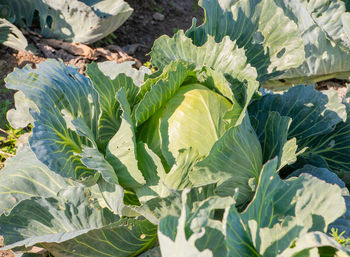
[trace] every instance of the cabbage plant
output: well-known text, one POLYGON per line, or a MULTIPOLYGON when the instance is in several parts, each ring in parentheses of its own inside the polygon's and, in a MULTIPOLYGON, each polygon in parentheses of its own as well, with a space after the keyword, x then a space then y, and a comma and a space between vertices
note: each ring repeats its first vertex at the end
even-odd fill
POLYGON ((349 52, 350 48, 349 25, 350 10, 348 1, 342 0, 331 1, 327 0, 317 0, 313 1, 303 0, 241 0, 237 1, 227 0, 216 1, 206 0, 200 0, 199 4, 204 10, 206 19, 199 27, 195 19, 192 27, 185 33, 180 31, 171 38, 165 35, 156 41, 151 56, 155 56, 155 64, 159 67, 165 64, 170 60, 185 59, 216 66, 224 72, 231 72, 232 65, 230 59, 233 54, 230 42, 245 50, 248 63, 255 68, 258 74, 258 81, 262 83, 265 88, 281 90, 297 84, 308 84, 330 79, 349 79, 350 73, 349 52), (203 56, 203 48, 211 48, 211 41, 216 41, 216 46, 211 54, 203 56), (214 64, 206 58, 218 62, 214 64), (163 47, 166 43, 172 47, 163 47))
POLYGON ((75 68, 54 60, 48 60, 34 69, 28 66, 14 71, 5 80, 7 88, 18 90, 15 96, 15 109, 9 111, 7 117, 12 126, 18 128, 33 124, 33 130, 14 158, 9 158, 0 174, 0 233, 5 239, 5 248, 24 253, 34 246, 45 248, 55 256, 311 256, 348 256, 350 250, 339 244, 329 234, 332 228, 337 228, 345 237, 350 237, 350 160, 349 95, 340 100, 336 91, 317 92, 312 85, 299 85, 281 93, 267 92, 260 87, 263 82, 281 75, 290 68, 299 66, 304 62, 305 53, 297 24, 286 16, 277 1, 258 1, 202 1, 216 8, 208 8, 205 25, 178 32, 173 38, 164 36, 156 41, 151 54, 153 64, 159 69, 153 74, 146 68, 134 69, 131 63, 118 64, 111 62, 88 65, 85 77, 75 68), (276 23, 264 24, 272 14, 277 16, 289 31, 281 39, 280 46, 273 38, 262 40, 276 23), (231 5, 236 5, 235 14, 242 18, 250 37, 226 35, 227 30, 235 34, 230 12, 219 12, 231 5), (271 10, 271 15, 263 15, 265 10, 271 10), (218 17, 224 17, 225 24, 218 17))
POLYGON ((256 83, 234 79, 205 66, 199 69, 196 65, 185 61, 172 62, 159 73, 146 75, 146 80, 140 84, 146 70, 136 71, 127 63, 122 67, 116 63, 92 64, 87 67, 88 78, 58 61, 48 60, 35 69, 28 66, 9 75, 5 82, 8 88, 20 90, 16 96, 25 100, 16 102, 16 109, 8 113, 9 120, 17 126, 33 123, 34 127, 28 142, 19 151, 16 157, 9 159, 1 173, 1 202, 0 233, 5 236, 6 249, 25 251, 34 245, 45 248, 56 256, 135 256, 159 244, 162 256, 220 256, 224 253, 234 257, 236 252, 246 251, 246 256, 259 255, 270 256, 308 252, 344 253, 348 252, 326 233, 332 227, 341 228, 348 232, 349 194, 344 183, 348 183, 348 173, 332 163, 342 162, 342 154, 327 158, 327 152, 344 151, 334 138, 348 134, 346 105, 331 91, 326 94, 315 91, 313 87, 298 86, 283 94, 260 94, 256 83), (321 137, 333 133, 334 144, 317 154, 317 146, 311 143, 321 137), (299 95, 293 106, 280 99, 292 99, 299 95), (282 180, 279 176, 299 176, 282 180), (345 128, 340 134, 337 127, 345 128), (330 169, 343 178, 343 182, 330 169), (236 244, 238 235, 241 241, 236 244))
POLYGON ((124 0, 100 0, 96 1, 82 0, 66 0, 62 1, 48 0, 0 0, 0 17, 6 19, 10 22, 20 27, 30 28, 35 20, 39 18, 40 24, 40 33, 45 37, 69 41, 85 43, 92 43, 101 39, 114 31, 124 23, 131 14, 133 10, 124 0))

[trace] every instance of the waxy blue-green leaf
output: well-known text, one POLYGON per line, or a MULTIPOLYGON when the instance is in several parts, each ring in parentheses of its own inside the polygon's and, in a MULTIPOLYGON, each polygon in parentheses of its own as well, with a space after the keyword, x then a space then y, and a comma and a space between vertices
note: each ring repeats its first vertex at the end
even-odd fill
POLYGON ((328 231, 330 234, 332 228, 337 228, 340 233, 344 232, 343 236, 346 238, 350 238, 350 196, 349 192, 344 183, 337 175, 325 168, 320 168, 309 165, 305 165, 302 169, 297 170, 289 176, 298 176, 304 173, 307 173, 324 181, 328 183, 337 185, 341 188, 343 192, 342 194, 345 200, 346 207, 346 211, 344 215, 335 221, 329 226, 328 231))
POLYGON ((141 186, 146 183, 146 182, 141 172, 138 167, 137 150, 137 146, 135 132, 135 127, 131 117, 131 111, 130 106, 128 102, 126 93, 124 89, 120 89, 117 93, 117 98, 123 113, 121 117, 122 121, 120 127, 118 131, 109 142, 107 149, 106 158, 111 164, 115 170, 120 184, 124 187, 134 189, 141 186))
MULTIPOLYGON (((154 224, 159 225, 160 220, 168 215, 173 216, 180 216, 182 208, 182 191, 176 190, 171 190, 167 196, 165 197, 160 196, 152 199, 144 203, 140 206, 131 206, 135 211, 146 218, 154 224)), ((211 184, 206 186, 200 187, 193 187, 187 194, 187 206, 192 210, 194 210, 200 202, 211 197, 215 195, 216 184, 211 184)))
POLYGON ((129 77, 124 74, 120 74, 112 80, 101 71, 96 63, 88 64, 86 73, 92 81, 93 85, 99 96, 99 100, 101 107, 102 114, 100 118, 99 127, 99 141, 105 142, 107 143, 115 134, 118 130, 121 122, 120 117, 120 108, 119 103, 116 99, 117 92, 122 88, 124 88, 127 94, 128 99, 130 103, 133 103, 135 97, 138 90, 138 87, 134 85, 133 80, 129 77))
POLYGON ((344 49, 346 51, 350 52, 350 35, 348 32, 349 20, 349 9, 347 10, 345 5, 348 4, 346 0, 336 0, 331 1, 317 0, 309 3, 302 1, 308 11, 309 15, 313 18, 314 23, 321 28, 326 35, 328 39, 344 49))
POLYGON ((8 111, 6 115, 8 121, 13 128, 18 129, 24 128, 28 126, 29 124, 34 122, 34 120, 30 113, 30 109, 37 111, 38 111, 36 106, 35 103, 25 97, 25 95, 20 91, 19 91, 14 94, 15 108, 8 111))
MULTIPOLYGON (((276 172, 278 161, 275 159, 265 165, 260 177, 256 194, 247 208, 240 216, 243 224, 247 224, 248 231, 253 244, 258 253, 264 256, 276 256, 277 253, 281 253, 288 248, 295 239, 300 237, 308 232, 315 231, 326 232, 328 225, 342 215, 345 211, 345 205, 340 188, 336 185, 328 184, 309 175, 303 175, 298 178, 294 178, 284 181, 279 178, 276 172)), ((228 227, 231 220, 227 220, 228 227)), ((236 237, 234 233, 230 235, 236 237)))
POLYGON ((250 179, 258 180, 259 175, 262 165, 262 150, 257 136, 251 126, 248 118, 245 118, 241 125, 231 128, 219 139, 215 143, 209 154, 206 158, 195 165, 192 172, 190 172, 190 181, 196 186, 213 183, 217 183, 218 186, 216 190, 219 195, 234 195, 235 188, 239 187, 239 193, 237 201, 237 204, 242 204, 249 200, 253 193, 251 188, 248 183, 250 179))
POLYGON ((17 69, 7 77, 5 81, 8 88, 22 91, 27 99, 35 103, 37 110, 32 110, 31 115, 35 121, 33 131, 33 135, 30 140, 31 147, 38 159, 55 172, 63 176, 75 179, 79 179, 94 174, 94 171, 85 167, 81 162, 79 154, 82 152, 83 145, 90 146, 96 146, 96 141, 98 134, 98 121, 100 114, 100 106, 97 93, 94 89, 90 80, 78 73, 77 69, 65 66, 62 62, 51 60, 38 65, 38 69, 33 69, 27 66, 21 70, 17 69))
POLYGON ((287 255, 291 252, 298 254, 304 253, 305 249, 318 248, 317 253, 324 246, 329 246, 333 248, 332 252, 341 251, 349 253, 333 239, 325 234, 328 226, 345 212, 345 204, 341 188, 337 185, 329 184, 305 173, 297 178, 291 178, 287 180, 281 180, 276 172, 279 163, 276 158, 264 165, 260 174, 259 183, 254 198, 242 213, 239 213, 233 203, 225 207, 225 202, 223 198, 210 197, 203 201, 190 205, 186 197, 187 191, 183 192, 182 209, 181 214, 172 213, 160 221, 159 232, 159 239, 161 251, 171 256, 171 251, 180 251, 186 247, 187 252, 181 252, 183 256, 224 256, 227 250, 227 256, 293 256, 287 255), (226 208, 223 219, 212 220, 214 213, 209 211, 207 207, 212 210, 226 208), (297 250, 293 247, 296 241, 298 246, 297 250), (220 247, 209 247, 215 244, 220 247), (305 245, 302 244, 304 238, 306 240, 305 245), (317 240, 317 235, 323 240, 317 240), (172 247, 176 246, 176 250, 172 247))
POLYGON ((166 172, 160 158, 145 144, 143 142, 139 142, 137 145, 138 166, 144 177, 146 182, 142 187, 135 188, 136 195, 141 203, 145 202, 156 197, 165 197, 169 195, 169 188, 164 184, 164 180, 166 176, 166 172))
POLYGON ((308 148, 303 155, 306 161, 314 159, 316 156, 319 157, 326 162, 326 168, 328 168, 332 171, 336 172, 339 177, 349 186, 350 184, 350 162, 349 158, 350 152, 350 123, 349 118, 346 122, 342 122, 338 123, 333 131, 329 133, 314 137, 310 138, 304 143, 308 148))
POLYGON ((282 253, 277 255, 277 257, 295 257, 314 256, 321 257, 325 256, 340 257, 345 257, 350 255, 350 251, 343 246, 336 242, 334 238, 330 237, 323 233, 317 232, 312 232, 306 234, 302 237, 296 240, 294 247, 289 248, 282 253))
POLYGON ((344 234, 342 236, 345 238, 350 238, 350 196, 348 193, 344 195, 344 197, 346 205, 346 213, 330 225, 330 228, 334 228, 339 230, 337 231, 344 234))
MULTIPOLYGON (((26 39, 18 28, 10 22, 8 20, 0 18, 0 44, 2 44, 8 47, 21 51, 25 51, 28 45, 28 43, 26 39)), ((1 5, 0 7, 0 12, 1 10, 1 5)))
POLYGON ((180 215, 169 215, 162 219, 161 219, 158 230, 160 247, 163 256, 194 256, 226 256, 226 251, 224 241, 223 229, 219 221, 215 220, 211 212, 216 209, 223 209, 229 206, 234 202, 233 198, 229 198, 211 197, 205 200, 195 203, 199 199, 188 197, 191 193, 190 189, 185 189, 182 194, 182 210, 180 215))
POLYGON ((186 188, 190 188, 193 186, 190 180, 189 174, 192 170, 195 164, 203 158, 191 149, 183 149, 179 151, 179 154, 174 165, 173 165, 171 169, 167 174, 161 160, 152 150, 148 148, 146 144, 140 142, 137 147, 138 153, 138 161, 139 167, 147 183, 142 187, 135 190, 140 202, 145 203, 154 198, 161 199, 165 199, 165 197, 169 197, 173 194, 174 190, 182 190, 186 188))
POLYGON ((25 145, 17 151, 17 156, 10 158, 5 162, 5 166, 0 173, 0 213, 8 212, 21 201, 33 197, 55 197, 59 191, 69 186, 76 185, 73 181, 68 180, 54 173, 36 158, 35 154, 31 151, 29 146, 25 145))
POLYGON ((220 43, 215 42, 214 38, 210 36, 204 45, 196 46, 191 39, 185 36, 184 32, 181 30, 171 38, 165 35, 156 40, 150 54, 152 58, 151 61, 155 66, 163 70, 171 61, 177 61, 181 60, 193 63, 196 67, 201 68, 204 66, 208 67, 220 72, 228 74, 242 81, 245 80, 257 84, 256 80, 257 72, 247 61, 244 50, 237 46, 236 42, 231 41, 229 37, 225 37, 220 43))
POLYGON ((349 121, 344 122, 347 118, 347 112, 345 104, 342 103, 336 91, 332 90, 320 92, 315 90, 312 86, 304 86, 300 85, 290 89, 282 94, 267 94, 263 96, 261 100, 255 101, 249 108, 249 114, 254 117, 254 121, 258 122, 257 129, 260 132, 265 125, 269 112, 273 111, 277 112, 282 116, 286 116, 292 119, 288 132, 288 139, 296 138, 296 142, 298 149, 304 151, 298 153, 304 163, 327 168, 336 173, 348 184, 350 183, 350 163, 348 159, 349 141, 350 130, 349 121))
POLYGON ((40 33, 45 37, 84 43, 92 43, 106 36, 114 31, 126 21, 131 14, 133 10, 125 1, 121 0, 68 0, 61 1, 49 0, 0 0, 0 16, 3 12, 2 9, 9 9, 10 15, 6 18, 12 21, 20 27, 30 28, 34 23, 36 11, 40 20, 40 33))
POLYGON ((288 132, 292 119, 286 116, 282 116, 277 112, 272 111, 268 113, 268 116, 265 123, 258 121, 253 115, 252 117, 257 124, 257 128, 255 128, 256 131, 262 146, 263 160, 263 164, 277 156, 279 161, 278 166, 281 167, 294 163, 297 159, 297 153, 296 155, 297 146, 295 137, 287 141, 288 136, 288 132))
POLYGON ((103 154, 101 154, 97 148, 88 147, 84 146, 82 151, 81 158, 82 163, 88 168, 94 170, 102 175, 103 179, 104 179, 108 182, 114 184, 119 184, 118 178, 114 169, 109 162, 105 159, 103 154))
POLYGON ((281 7, 280 1, 272 0, 242 0, 238 1, 226 0, 220 1, 202 0, 198 3, 205 11, 206 17, 204 23, 196 29, 196 22, 191 29, 185 34, 192 39, 193 43, 197 46, 201 46, 212 36, 219 45, 226 35, 239 46, 238 47, 243 48, 247 57, 247 62, 257 69, 258 76, 258 81, 263 82, 270 78, 280 74, 285 70, 294 67, 298 67, 304 60, 304 47, 297 26, 294 21, 285 15, 284 11, 281 7))
POLYGON ((120 74, 124 74, 128 77, 132 78, 135 85, 139 87, 141 86, 145 79, 146 74, 149 75, 152 73, 151 70, 144 66, 142 66, 138 69, 137 69, 132 66, 136 63, 133 61, 128 61, 120 63, 116 63, 115 61, 107 61, 103 62, 98 62, 97 64, 98 68, 105 76, 109 77, 110 80, 115 80, 118 75, 120 74))
POLYGON ((350 44, 349 37, 346 32, 349 13, 345 11, 344 1, 336 0, 329 1, 327 0, 316 0, 312 1, 304 0, 284 0, 279 2, 286 15, 298 25, 298 29, 302 38, 305 49, 305 61, 301 66, 290 69, 283 74, 272 80, 265 83, 264 87, 275 89, 282 89, 287 86, 304 83, 308 84, 333 78, 346 79, 350 76, 350 44))
POLYGON ((178 159, 176 159, 176 163, 165 177, 164 184, 171 189, 178 190, 183 190, 186 188, 192 188, 193 185, 190 179, 190 174, 194 167, 203 157, 199 155, 194 150, 190 148, 191 149, 183 149, 179 151, 178 159))
POLYGON ((288 138, 297 137, 297 143, 300 148, 300 141, 302 142, 313 136, 325 134, 331 132, 336 124, 343 120, 346 120, 347 115, 345 106, 338 97, 336 91, 324 92, 316 91, 312 85, 308 86, 299 85, 289 90, 282 94, 266 94, 259 100, 252 103, 249 107, 249 114, 255 116, 255 120, 259 121, 259 127, 264 127, 270 111, 278 112, 282 116, 290 117, 292 121, 289 127, 288 138))
POLYGON ((161 254, 159 246, 158 246, 156 247, 155 247, 140 255, 139 257, 161 257, 161 254))
POLYGON ((24 248, 36 245, 45 248, 55 256, 134 256, 153 246, 156 239, 156 226, 143 219, 122 218, 113 214, 108 209, 101 209, 91 196, 87 195, 83 187, 73 187, 59 193, 59 198, 34 198, 23 201, 13 209, 9 216, 0 216, 0 229, 5 238, 6 249, 24 250, 24 248), (40 216, 36 215, 40 212, 40 216))

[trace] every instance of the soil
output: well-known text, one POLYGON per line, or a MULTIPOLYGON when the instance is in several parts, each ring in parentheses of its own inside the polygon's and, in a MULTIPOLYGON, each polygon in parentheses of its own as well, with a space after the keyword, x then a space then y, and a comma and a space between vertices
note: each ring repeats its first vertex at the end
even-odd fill
POLYGON ((197 5, 198 0, 148 0, 144 1, 136 0, 126 0, 134 10, 133 14, 131 16, 119 29, 115 31, 116 39, 115 41, 117 45, 121 46, 127 53, 135 57, 144 63, 146 61, 150 59, 147 55, 150 51, 155 39, 165 34, 171 36, 179 29, 187 30, 192 24, 192 18, 195 17, 200 25, 204 17, 202 8, 197 5), (164 20, 156 20, 157 16, 163 16, 164 20))
MULTIPOLYGON (((0 257, 15 257, 15 254, 13 252, 9 251, 0 251, 0 257)), ((0 247, 3 246, 3 237, 0 236, 0 247)))

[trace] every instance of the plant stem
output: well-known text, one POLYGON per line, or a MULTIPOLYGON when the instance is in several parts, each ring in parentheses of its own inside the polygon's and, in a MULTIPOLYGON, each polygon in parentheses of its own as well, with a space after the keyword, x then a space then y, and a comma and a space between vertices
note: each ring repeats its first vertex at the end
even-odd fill
POLYGON ((3 129, 1 128, 0 127, 0 132, 4 133, 5 134, 9 135, 9 133, 3 129))
POLYGON ((16 155, 8 153, 7 153, 0 150, 0 154, 5 155, 10 157, 14 157, 16 155))

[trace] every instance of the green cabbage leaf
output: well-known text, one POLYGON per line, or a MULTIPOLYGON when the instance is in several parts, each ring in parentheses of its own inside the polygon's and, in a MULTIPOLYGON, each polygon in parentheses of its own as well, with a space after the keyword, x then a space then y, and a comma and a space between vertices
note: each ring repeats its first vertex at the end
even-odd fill
POLYGON ((47 0, 0 0, 0 16, 20 27, 30 28, 37 17, 40 21, 41 33, 44 37, 76 42, 87 43, 92 43, 106 36, 114 31, 124 23, 131 14, 133 10, 124 0, 104 0, 100 1, 84 0, 63 1, 47 0))

